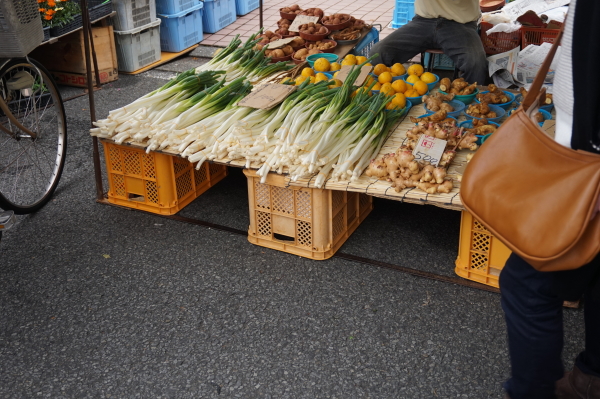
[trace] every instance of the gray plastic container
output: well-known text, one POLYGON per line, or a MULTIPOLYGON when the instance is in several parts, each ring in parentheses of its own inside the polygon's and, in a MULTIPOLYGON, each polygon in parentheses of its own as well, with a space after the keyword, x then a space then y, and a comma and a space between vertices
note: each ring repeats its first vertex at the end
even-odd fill
POLYGON ((160 36, 160 18, 147 25, 127 31, 114 31, 117 50, 118 70, 126 72, 133 72, 157 61, 161 59, 160 36))
POLYGON ((155 0, 113 0, 113 6, 117 14, 113 21, 114 21, 114 29, 121 31, 129 31, 149 24, 156 20, 156 7, 155 0))
POLYGON ((43 40, 44 34, 42 28, 42 24, 36 0, 0 0, 0 58, 24 57, 35 48, 40 45, 43 40))

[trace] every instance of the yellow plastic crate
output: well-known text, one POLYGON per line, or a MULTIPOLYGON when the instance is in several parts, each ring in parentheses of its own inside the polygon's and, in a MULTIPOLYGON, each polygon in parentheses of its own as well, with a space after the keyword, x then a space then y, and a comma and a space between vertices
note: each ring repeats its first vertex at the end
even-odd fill
POLYGON ((498 279, 501 271, 511 253, 510 249, 495 237, 477 220, 468 211, 462 211, 459 248, 455 271, 461 277, 495 287, 499 287, 498 279))
POLYGON ((260 178, 253 170, 243 170, 248 179, 248 186, 250 221, 248 240, 254 244, 316 260, 322 260, 331 258, 373 209, 372 196, 352 192, 306 188, 287 186, 285 176, 270 173, 265 184, 260 183, 260 178))
POLYGON ((175 214, 227 175, 227 167, 223 165, 212 164, 205 162, 200 169, 196 170, 194 165, 184 158, 153 152, 147 153, 142 149, 112 143, 107 141, 103 141, 104 150, 109 184, 108 201, 114 204, 159 214, 170 215, 175 214))

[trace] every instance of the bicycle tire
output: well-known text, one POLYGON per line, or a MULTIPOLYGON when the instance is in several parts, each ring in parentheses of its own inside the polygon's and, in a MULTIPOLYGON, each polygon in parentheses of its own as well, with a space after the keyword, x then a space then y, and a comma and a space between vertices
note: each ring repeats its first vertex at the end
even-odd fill
MULTIPOLYGON (((67 149, 67 123, 63 102, 54 80, 49 72, 39 63, 32 59, 21 58, 9 60, 0 70, 0 95, 9 99, 13 114, 25 126, 37 134, 37 138, 33 139, 26 135, 16 138, 10 136, 0 130, 0 208, 13 211, 17 214, 28 214, 39 210, 49 201, 57 187, 64 168, 67 149), (33 94, 25 92, 29 96, 21 97, 24 90, 9 90, 6 83, 17 71, 27 71, 36 79, 33 88, 38 84, 39 89, 32 89, 33 94), (36 171, 41 173, 48 169, 40 179, 36 175, 36 171)), ((4 114, 0 112, 0 122, 9 127, 11 131, 17 131, 4 114)))

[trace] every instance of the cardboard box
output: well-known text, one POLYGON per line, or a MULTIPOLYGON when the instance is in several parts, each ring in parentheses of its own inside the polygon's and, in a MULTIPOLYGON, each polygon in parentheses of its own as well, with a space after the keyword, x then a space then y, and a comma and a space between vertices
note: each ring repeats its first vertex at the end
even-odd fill
MULTIPOLYGON (((87 78, 86 73, 63 72, 57 71, 51 71, 51 75, 52 74, 57 84, 71 86, 79 87, 83 87, 87 88, 87 78)), ((118 79, 118 72, 116 68, 111 68, 104 70, 100 70, 100 83, 104 84, 118 79)), ((92 73, 92 81, 94 85, 96 83, 95 78, 95 73, 92 73)))
MULTIPOLYGON (((59 84, 81 87, 86 86, 86 75, 85 48, 83 40, 83 29, 60 38, 56 43, 43 45, 36 49, 31 56, 42 63, 45 67, 51 71, 59 84)), ((116 80, 118 76, 117 70, 118 68, 113 30, 112 26, 92 27, 93 37, 101 83, 105 83, 116 80)), ((95 67, 92 63, 92 72, 95 67)))

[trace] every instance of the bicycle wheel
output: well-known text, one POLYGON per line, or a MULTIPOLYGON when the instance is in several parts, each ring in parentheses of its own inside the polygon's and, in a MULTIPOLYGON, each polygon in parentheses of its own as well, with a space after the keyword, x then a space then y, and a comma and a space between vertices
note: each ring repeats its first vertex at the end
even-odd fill
POLYGON ((0 68, 0 94, 7 104, 14 117, 26 128, 35 133, 36 137, 32 137, 21 130, 0 110, 0 123, 13 134, 0 130, 0 207, 6 210, 12 210, 17 214, 25 214, 39 210, 51 197, 57 186, 64 167, 67 144, 67 130, 65 113, 63 103, 54 81, 47 70, 39 63, 30 59, 12 59, 0 68))

